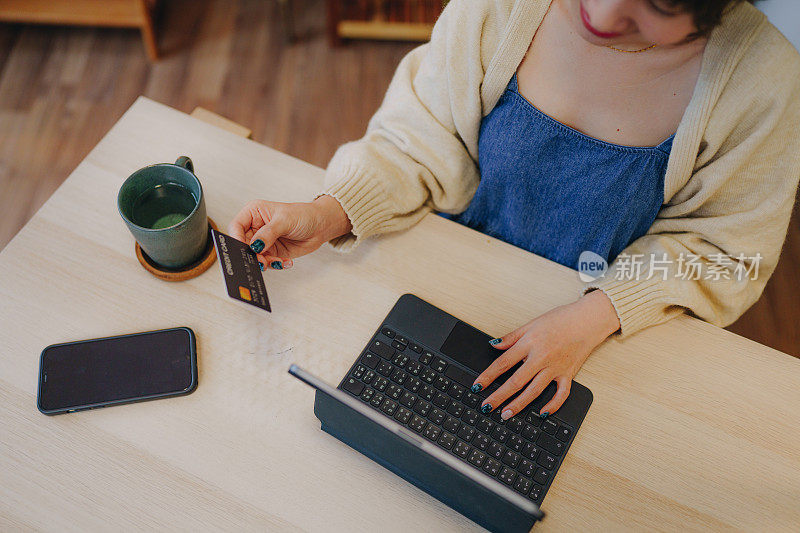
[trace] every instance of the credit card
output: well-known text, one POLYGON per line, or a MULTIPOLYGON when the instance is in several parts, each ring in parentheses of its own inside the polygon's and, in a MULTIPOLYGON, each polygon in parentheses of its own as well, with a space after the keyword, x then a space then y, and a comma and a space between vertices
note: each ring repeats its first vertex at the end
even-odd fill
POLYGON ((271 312, 271 308, 269 302, 262 273, 259 267, 256 253, 246 244, 234 238, 212 229, 212 237, 227 289, 228 295, 232 298, 271 312))

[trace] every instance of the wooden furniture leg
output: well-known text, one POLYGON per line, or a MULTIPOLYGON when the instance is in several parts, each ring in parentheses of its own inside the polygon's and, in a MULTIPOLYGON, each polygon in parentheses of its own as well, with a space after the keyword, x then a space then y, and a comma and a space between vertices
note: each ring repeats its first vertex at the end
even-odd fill
POLYGON ((340 17, 339 0, 327 0, 327 33, 330 47, 337 47, 341 45, 342 41, 338 32, 338 25, 340 17))
POLYGON ((294 25, 294 13, 292 4, 292 0, 277 0, 280 12, 280 16, 282 21, 284 38, 286 43, 291 43, 295 41, 296 37, 294 25))
POLYGON ((158 51, 153 22, 152 11, 155 3, 148 0, 139 0, 142 22, 140 29, 144 46, 148 57, 152 61, 158 60, 158 51))

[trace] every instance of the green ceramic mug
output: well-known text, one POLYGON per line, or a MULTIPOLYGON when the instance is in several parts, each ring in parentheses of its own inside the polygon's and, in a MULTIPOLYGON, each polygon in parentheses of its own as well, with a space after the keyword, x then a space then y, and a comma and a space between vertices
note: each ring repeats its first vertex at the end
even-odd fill
POLYGON ((117 200, 119 212, 134 237, 148 257, 160 266, 172 269, 178 269, 191 265, 200 259, 206 248, 209 230, 202 186, 195 174, 193 164, 189 157, 180 156, 174 164, 164 163, 151 165, 138 170, 126 179, 119 191, 117 200))

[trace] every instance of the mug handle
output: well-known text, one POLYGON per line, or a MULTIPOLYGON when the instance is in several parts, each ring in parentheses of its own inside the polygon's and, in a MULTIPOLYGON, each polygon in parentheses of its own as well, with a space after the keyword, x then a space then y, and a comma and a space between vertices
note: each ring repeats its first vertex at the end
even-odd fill
POLYGON ((181 156, 176 160, 175 165, 185 168, 194 174, 194 167, 191 159, 187 156, 181 156))

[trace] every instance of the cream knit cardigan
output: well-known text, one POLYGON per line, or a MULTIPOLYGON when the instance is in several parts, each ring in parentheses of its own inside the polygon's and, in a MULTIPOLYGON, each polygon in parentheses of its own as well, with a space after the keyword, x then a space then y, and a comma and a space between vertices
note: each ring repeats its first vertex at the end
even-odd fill
MULTIPOLYGON (((656 276, 647 260, 638 279, 626 279, 618 257, 604 277, 583 286, 583 293, 600 288, 610 297, 621 322, 621 338, 686 311, 716 325, 729 325, 757 300, 776 265, 786 233, 800 172, 800 55, 763 14, 747 2, 730 9, 708 38, 698 82, 676 133, 666 171, 663 206, 651 228, 621 253, 673 260, 666 280, 660 271, 656 276), (728 278, 686 280, 675 275, 679 254, 696 254, 707 267, 716 254, 761 256, 758 279, 738 279, 728 267, 728 278)), ((411 227, 432 210, 454 213, 466 210, 481 178, 477 164, 480 120, 492 110, 524 56, 551 0, 452 0, 437 21, 430 42, 415 48, 401 60, 378 112, 370 119, 364 138, 339 146, 326 171, 323 192, 337 198, 353 225, 352 232, 329 242, 337 251, 350 251, 366 237, 411 227)))

